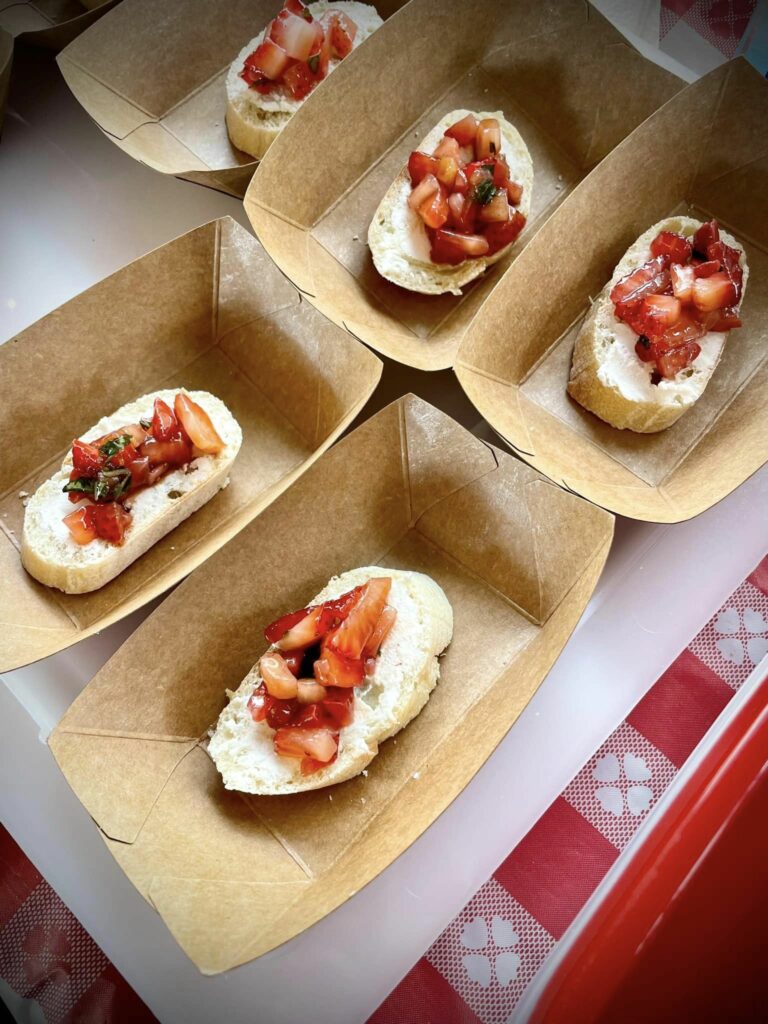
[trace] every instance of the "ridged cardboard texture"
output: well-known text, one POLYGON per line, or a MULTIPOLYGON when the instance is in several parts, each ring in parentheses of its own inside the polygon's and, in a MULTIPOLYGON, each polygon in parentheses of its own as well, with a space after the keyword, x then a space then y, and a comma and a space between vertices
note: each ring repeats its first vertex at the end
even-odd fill
POLYGON ((381 411, 332 448, 308 472, 173 593, 112 658, 75 701, 49 740, 54 756, 123 870, 159 913, 192 960, 207 974, 225 970, 274 948, 332 910, 382 870, 416 838, 463 788, 514 722, 559 653, 587 603, 606 558, 613 531, 613 517, 552 484, 522 462, 479 441, 443 413, 413 396, 406 396, 381 411), (205 749, 205 739, 225 702, 225 689, 234 689, 266 647, 262 629, 279 614, 302 605, 335 574, 368 563, 427 572, 444 588, 455 613, 454 639, 441 662, 441 679, 425 709, 407 728, 383 746, 366 774, 332 788, 283 797, 249 797, 226 791, 205 749), (250 865, 252 869, 233 873, 232 865, 250 865))
POLYGON ((64 305, 0 347, 0 373, 4 399, 0 407, 0 435, 17 437, 0 465, 0 671, 7 671, 61 650, 131 612, 176 583, 236 533, 307 468, 348 425, 370 396, 380 377, 382 363, 360 343, 325 320, 276 269, 252 235, 227 217, 194 230, 137 260, 64 305), (211 391, 225 402, 243 429, 244 443, 230 473, 231 484, 106 586, 90 594, 66 595, 35 582, 22 568, 19 555, 25 497, 58 468, 70 443, 105 415, 148 391, 181 386, 211 391))
POLYGON ((412 0, 367 41, 357 61, 343 64, 334 72, 334 82, 294 117, 266 155, 246 194, 245 207, 260 239, 276 262, 323 313, 387 356, 422 370, 451 367, 463 332, 494 287, 547 218, 586 175, 618 142, 683 85, 679 79, 641 57, 603 17, 582 0, 554 0, 533 4, 520 0, 454 0, 412 0), (518 128, 532 155, 535 175, 529 224, 509 254, 466 288, 462 296, 416 294, 384 280, 376 271, 366 242, 368 227, 381 199, 422 139, 446 113, 459 108, 501 111, 518 128), (312 173, 286 186, 285 168, 305 162, 311 153, 312 173))
POLYGON ((462 341, 455 368, 462 386, 482 414, 517 453, 554 480, 618 514, 663 523, 687 519, 709 508, 755 472, 768 459, 768 92, 768 84, 741 58, 717 69, 679 93, 610 153, 545 225, 487 301, 462 341), (751 271, 741 311, 743 326, 729 335, 719 364, 701 399, 673 425, 660 433, 646 435, 613 428, 570 399, 566 392, 574 341, 593 297, 598 295, 629 245, 652 224, 679 212, 704 220, 714 217, 743 245, 751 271))

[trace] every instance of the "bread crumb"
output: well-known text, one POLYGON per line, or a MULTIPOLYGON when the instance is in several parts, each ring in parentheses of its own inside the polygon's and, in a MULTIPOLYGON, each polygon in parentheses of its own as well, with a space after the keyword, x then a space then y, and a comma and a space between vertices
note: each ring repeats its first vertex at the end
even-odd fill
POLYGON ((365 797, 361 797, 360 800, 361 803, 364 804, 367 802, 365 797))
POLYGON ((352 240, 354 241, 358 241, 359 240, 359 236, 356 234, 352 236, 352 240))
POLYGON ((419 780, 421 775, 422 774, 418 771, 412 774, 412 778, 415 780, 419 780))
POLYGON ((368 777, 368 771, 367 769, 363 769, 361 773, 364 777, 368 777))
POLYGON ((329 801, 332 801, 333 799, 333 795, 331 794, 329 794, 329 801))
POLYGON ((564 175, 560 174, 558 176, 558 181, 562 181, 563 180, 563 176, 564 175))
POLYGON ((29 492, 28 492, 24 490, 20 490, 18 493, 18 497, 21 499, 29 497, 29 492))

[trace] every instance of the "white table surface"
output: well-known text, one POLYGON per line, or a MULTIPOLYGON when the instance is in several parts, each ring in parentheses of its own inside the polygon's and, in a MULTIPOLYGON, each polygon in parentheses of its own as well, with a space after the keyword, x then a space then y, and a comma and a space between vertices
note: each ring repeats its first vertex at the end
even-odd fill
MULTIPOLYGON (((768 466, 716 507, 689 523, 665 527, 618 520, 614 547, 595 595, 569 644, 519 721, 466 790, 416 843, 381 875, 334 913, 283 947, 239 969, 211 979, 200 975, 112 860, 90 818, 69 789, 44 741, 73 699, 153 606, 63 653, 0 678, 0 818, 38 868, 163 1024, 226 1022, 353 1024, 364 1021, 501 861, 728 594, 756 564, 768 548, 768 466)), ((157 174, 133 161, 101 135, 67 90, 49 56, 31 51, 17 54, 15 81, 0 150, 0 343, 133 258, 214 217, 227 214, 248 226, 238 200, 157 174)), ((363 415, 368 415, 408 389, 418 393, 485 438, 493 438, 450 373, 426 374, 387 363, 382 384, 363 415)))

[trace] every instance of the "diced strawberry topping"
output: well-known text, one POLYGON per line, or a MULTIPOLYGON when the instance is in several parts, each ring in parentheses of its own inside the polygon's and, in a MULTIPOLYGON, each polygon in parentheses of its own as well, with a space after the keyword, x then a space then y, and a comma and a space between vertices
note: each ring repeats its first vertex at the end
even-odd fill
POLYGON ((718 272, 707 277, 697 278, 694 283, 693 303, 700 311, 709 312, 735 304, 738 300, 738 293, 736 287, 726 272, 718 272))
POLYGON ((280 45, 271 38, 267 38, 246 58, 244 70, 251 72, 252 82, 258 82, 262 77, 274 82, 278 80, 288 67, 290 63, 290 57, 280 45))
POLYGON ((332 644, 333 632, 326 637, 327 642, 323 644, 321 656, 315 663, 314 668, 315 676, 320 683, 327 687, 339 687, 344 688, 357 686, 361 684, 364 676, 363 665, 361 658, 347 657, 336 650, 332 644))
POLYGON ((72 537, 78 545, 87 545, 98 536, 94 516, 96 505, 86 505, 64 516, 63 521, 68 528, 72 537))
POLYGON ((456 139, 460 146, 474 145, 474 141, 477 133, 477 120, 474 114, 470 113, 463 118, 456 122, 447 129, 445 133, 446 136, 456 139))
POLYGON ((434 193, 428 198, 424 202, 418 209, 419 214, 427 227, 434 229, 442 228, 448 219, 449 211, 448 203, 444 193, 440 188, 438 191, 434 193))
POLYGON ((357 31, 357 26, 346 14, 340 11, 329 11, 324 17, 324 24, 325 30, 329 37, 333 57, 340 60, 349 55, 352 50, 357 31))
POLYGON ((175 398, 174 405, 175 415, 182 427, 184 432, 198 450, 206 454, 217 454, 223 450, 224 444, 214 427, 208 414, 199 404, 195 402, 185 392, 178 392, 175 398))
POLYGON ((73 466, 78 476, 95 477, 104 465, 107 459, 96 446, 80 440, 74 440, 72 446, 72 452, 73 466))
POLYGON ((677 264, 673 264, 670 268, 671 279, 673 294, 681 303, 687 303, 692 301, 693 295, 693 288, 695 276, 695 268, 689 265, 685 266, 677 264))
POLYGON ((708 259, 707 253, 710 245, 720 240, 719 235, 719 226, 716 220, 703 223, 697 230, 694 235, 693 242, 693 254, 701 259, 708 259))
POLYGON ((299 679, 297 682, 297 699, 300 704, 304 705, 322 702, 327 695, 327 688, 313 679, 299 679))
POLYGON ((679 372, 692 364, 701 352, 701 346, 696 342, 690 342, 683 346, 672 349, 668 352, 658 356, 656 363, 658 371, 664 379, 671 379, 679 372))
POLYGON ((492 255, 508 245, 514 242, 526 224, 526 218, 520 211, 516 210, 511 213, 510 218, 505 222, 488 224, 485 230, 485 238, 489 245, 488 256, 492 255))
POLYGON ((269 652, 260 659, 259 670, 269 695, 285 700, 297 697, 297 678, 279 652, 269 652))
POLYGON ((507 190, 508 200, 511 205, 516 206, 520 204, 523 194, 523 186, 513 181, 509 181, 507 184, 507 190))
POLYGON ((131 515, 117 502, 95 503, 93 516, 96 532, 98 537, 116 545, 122 545, 126 531, 131 521, 131 515))
POLYGON ((692 253, 691 243, 683 236, 677 233, 669 231, 661 231, 651 243, 651 253, 653 257, 660 257, 666 260, 667 265, 674 264, 685 264, 690 260, 692 253))
POLYGON ((338 738, 328 729, 308 729, 292 727, 280 728, 275 734, 274 741, 276 752, 286 757, 308 757, 325 764, 331 761, 337 751, 338 745, 338 738))
POLYGON ((297 100, 302 100, 310 93, 316 84, 317 80, 313 75, 308 64, 301 62, 297 62, 290 67, 283 75, 283 81, 293 98, 297 100))
POLYGON ((190 443, 179 434, 173 439, 166 441, 156 441, 149 439, 139 448, 139 454, 147 458, 151 466, 162 464, 172 465, 176 466, 185 464, 191 461, 193 457, 192 449, 190 443))
POLYGON ((311 22, 313 19, 312 15, 308 7, 303 4, 301 0, 287 0, 284 4, 285 9, 291 13, 304 17, 306 20, 311 22))
POLYGON ((391 577, 370 579, 359 598, 339 627, 328 640, 328 646, 347 658, 359 659, 369 638, 373 632, 386 604, 391 586, 391 577))
POLYGON ((426 175, 430 174, 436 176, 439 162, 433 157, 419 151, 415 151, 410 154, 408 165, 408 169, 412 184, 414 186, 418 185, 426 175))
POLYGON ((365 646, 362 656, 364 659, 371 658, 376 658, 383 642, 389 634, 395 623, 397 615, 396 609, 388 605, 383 610, 375 627, 365 646))
POLYGON ((431 253, 431 259, 437 263, 459 264, 469 258, 487 254, 489 250, 489 243, 487 237, 481 234, 465 234, 443 229, 435 232, 432 238, 431 253))
POLYGON ((626 303, 641 298, 647 294, 661 294, 670 282, 670 275, 664 264, 663 257, 655 257, 626 275, 615 284, 610 294, 611 301, 615 304, 622 302, 626 303))

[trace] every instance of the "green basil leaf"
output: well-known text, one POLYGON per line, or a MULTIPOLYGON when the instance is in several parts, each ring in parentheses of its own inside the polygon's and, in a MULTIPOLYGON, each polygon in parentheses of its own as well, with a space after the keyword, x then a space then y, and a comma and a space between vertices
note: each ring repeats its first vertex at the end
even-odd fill
POLYGON ((93 494, 96 483, 95 478, 80 477, 68 482, 63 488, 63 492, 71 492, 87 494, 93 494))
POLYGON ((471 198, 477 204, 483 206, 487 205, 493 199, 496 194, 497 190, 490 178, 480 182, 474 187, 471 198))
POLYGON ((124 434, 110 440, 100 446, 100 452, 108 458, 116 454, 128 445, 132 443, 132 437, 128 434, 124 434))

